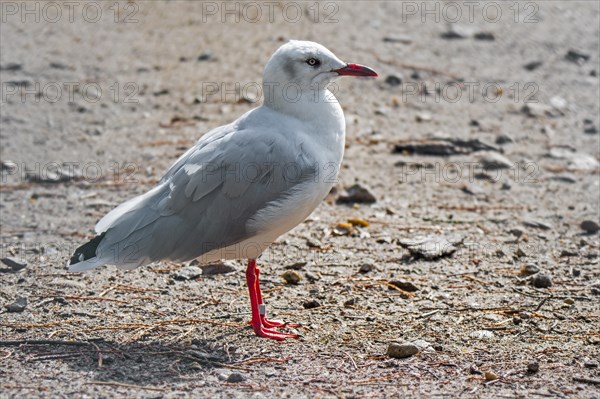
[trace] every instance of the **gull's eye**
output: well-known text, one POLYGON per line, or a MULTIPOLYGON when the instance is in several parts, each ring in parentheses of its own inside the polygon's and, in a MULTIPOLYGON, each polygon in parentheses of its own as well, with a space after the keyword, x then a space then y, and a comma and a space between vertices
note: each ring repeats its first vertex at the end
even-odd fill
POLYGON ((320 65, 321 63, 318 59, 314 58, 310 58, 306 60, 306 63, 311 66, 316 67, 320 65))

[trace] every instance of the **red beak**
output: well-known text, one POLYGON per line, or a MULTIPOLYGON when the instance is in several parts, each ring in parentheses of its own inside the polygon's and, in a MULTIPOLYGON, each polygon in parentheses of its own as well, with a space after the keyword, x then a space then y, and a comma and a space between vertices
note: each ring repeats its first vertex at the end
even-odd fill
POLYGON ((332 72, 337 72, 339 75, 344 76, 371 77, 376 77, 379 75, 375 71, 368 67, 356 64, 347 64, 346 66, 338 69, 333 70, 332 72))

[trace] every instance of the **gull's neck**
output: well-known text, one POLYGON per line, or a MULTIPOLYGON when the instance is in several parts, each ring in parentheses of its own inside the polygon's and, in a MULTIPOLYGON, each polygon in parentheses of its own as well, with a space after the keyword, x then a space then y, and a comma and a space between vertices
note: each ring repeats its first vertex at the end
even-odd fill
MULTIPOLYGON (((264 103, 263 105, 278 112, 300 119, 301 121, 325 123, 331 119, 341 118, 343 123, 343 114, 340 106, 336 98, 330 91, 325 88, 304 87, 294 83, 288 83, 284 84, 273 82, 274 83, 263 82, 264 103)), ((335 123, 332 119, 330 122, 335 123)))

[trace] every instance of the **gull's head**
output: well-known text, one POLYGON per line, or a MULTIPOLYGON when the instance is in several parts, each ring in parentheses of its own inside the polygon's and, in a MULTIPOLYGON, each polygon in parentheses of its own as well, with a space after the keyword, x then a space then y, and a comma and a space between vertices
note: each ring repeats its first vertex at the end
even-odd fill
POLYGON ((265 68, 263 80, 267 84, 282 84, 293 83, 305 88, 313 87, 323 88, 341 76, 351 76, 376 77, 378 73, 367 67, 355 64, 349 64, 342 61, 334 54, 325 47, 315 42, 292 40, 282 46, 272 55, 265 68))

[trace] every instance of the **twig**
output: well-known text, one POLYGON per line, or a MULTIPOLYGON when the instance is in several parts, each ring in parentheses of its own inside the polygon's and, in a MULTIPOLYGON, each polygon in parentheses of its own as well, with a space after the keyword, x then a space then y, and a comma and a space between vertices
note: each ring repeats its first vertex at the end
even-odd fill
POLYGON ((78 346, 86 346, 92 343, 88 342, 66 341, 54 340, 17 340, 13 341, 0 341, 0 346, 9 346, 32 345, 57 345, 78 346))
POLYGON ((535 309, 534 311, 536 312, 540 310, 543 305, 547 302, 550 297, 548 296, 544 298, 543 299, 538 305, 535 309))
POLYGON ((583 377, 578 377, 575 376, 571 378, 574 380, 572 381, 586 383, 597 385, 600 385, 600 380, 596 379, 592 379, 583 377))
POLYGON ((140 386, 131 384, 119 383, 115 382, 93 381, 92 382, 88 382, 85 384, 92 385, 102 385, 113 386, 129 388, 140 389, 154 391, 164 392, 166 389, 146 386, 140 386))

